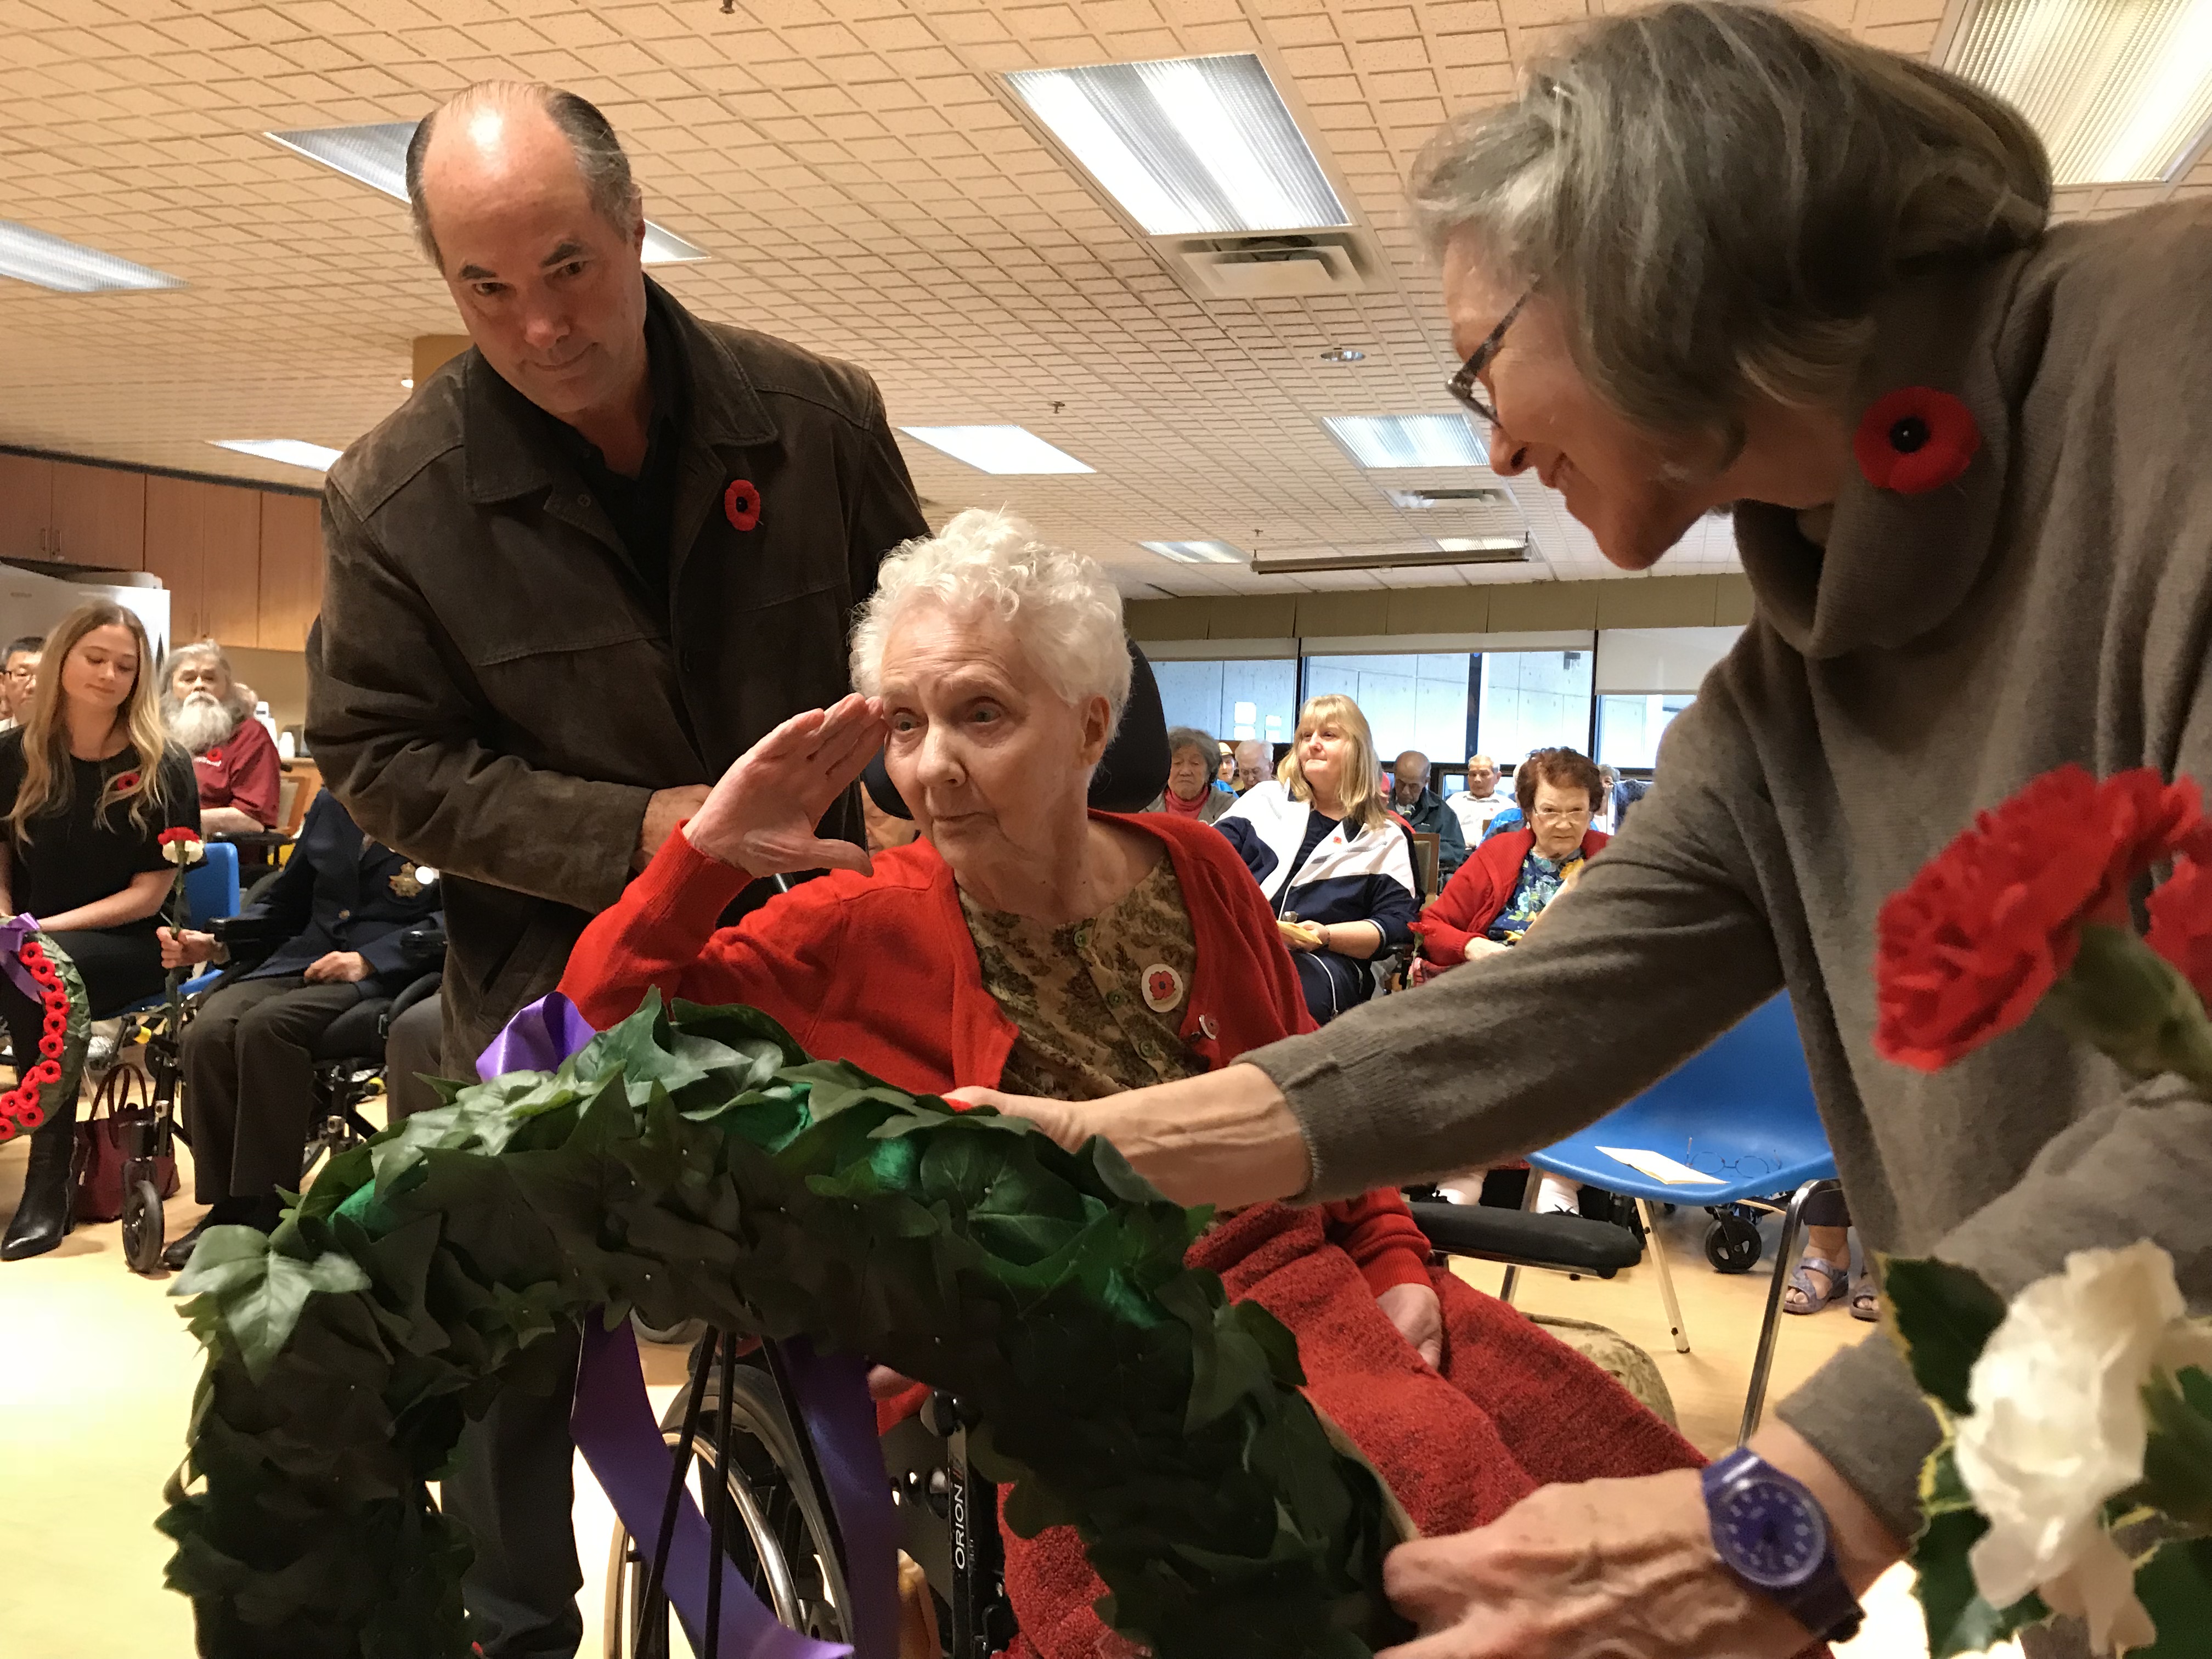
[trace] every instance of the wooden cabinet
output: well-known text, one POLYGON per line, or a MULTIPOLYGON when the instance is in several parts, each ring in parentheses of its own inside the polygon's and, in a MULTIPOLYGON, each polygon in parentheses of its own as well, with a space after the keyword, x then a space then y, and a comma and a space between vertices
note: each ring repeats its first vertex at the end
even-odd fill
POLYGON ((258 609, 261 491, 242 487, 155 476, 147 477, 143 569, 159 577, 171 593, 171 636, 176 643, 211 637, 224 644, 248 647, 259 645, 258 609))
POLYGON ((53 462, 52 467, 50 556, 76 565, 131 570, 142 569, 148 479, 146 474, 121 469, 53 462))
POLYGON ((263 495, 260 534, 258 643, 263 649, 302 650, 319 608, 324 572, 319 498, 268 493, 263 495))
POLYGON ((0 453, 0 558, 45 560, 52 556, 48 549, 51 531, 52 462, 43 458, 0 453))

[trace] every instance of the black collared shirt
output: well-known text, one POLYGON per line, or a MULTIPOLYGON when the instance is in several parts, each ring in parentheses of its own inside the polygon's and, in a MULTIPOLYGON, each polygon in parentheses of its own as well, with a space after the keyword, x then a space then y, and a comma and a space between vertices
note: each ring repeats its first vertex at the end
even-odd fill
POLYGON ((585 485, 604 508, 625 550, 631 573, 658 617, 667 617, 670 609, 672 515, 684 428, 689 421, 690 390, 682 351, 669 324, 649 296, 645 329, 652 398, 646 456, 637 477, 629 478, 608 467, 599 448, 574 428, 547 414, 544 420, 585 485))

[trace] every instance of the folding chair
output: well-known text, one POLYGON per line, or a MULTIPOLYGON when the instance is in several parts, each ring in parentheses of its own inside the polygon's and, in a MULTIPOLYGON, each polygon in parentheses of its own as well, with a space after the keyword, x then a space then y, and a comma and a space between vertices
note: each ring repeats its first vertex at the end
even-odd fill
MULTIPOLYGON (((1784 1215, 1784 1227, 1741 1421, 1740 1441, 1747 1440, 1760 1420, 1780 1322, 1783 1292, 1796 1254, 1804 1205, 1817 1193, 1838 1188, 1836 1166, 1820 1120, 1791 1006, 1786 994, 1763 1005, 1675 1071, 1583 1132, 1528 1157, 1532 1167, 1634 1198, 1638 1205, 1678 1353, 1691 1350, 1652 1208, 1654 1203, 1691 1203, 1711 1207, 1741 1204, 1784 1215), (1648 1176, 1599 1149, 1606 1147, 1658 1152, 1714 1179, 1712 1182, 1670 1183, 1648 1176), (1773 1195, 1786 1193, 1786 1206, 1773 1201, 1773 1195)), ((1510 1302, 1515 1277, 1510 1273, 1500 1295, 1510 1302)))

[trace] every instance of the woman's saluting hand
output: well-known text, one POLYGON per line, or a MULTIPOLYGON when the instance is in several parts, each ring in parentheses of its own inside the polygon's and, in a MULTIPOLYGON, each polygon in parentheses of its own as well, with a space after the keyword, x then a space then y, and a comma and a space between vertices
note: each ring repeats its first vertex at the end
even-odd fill
POLYGON ((732 763, 682 831, 698 851, 756 877, 821 869, 872 870, 866 849, 846 841, 818 837, 815 828, 833 803, 851 786, 884 742, 887 730, 878 702, 854 693, 828 709, 805 712, 776 727, 732 763))

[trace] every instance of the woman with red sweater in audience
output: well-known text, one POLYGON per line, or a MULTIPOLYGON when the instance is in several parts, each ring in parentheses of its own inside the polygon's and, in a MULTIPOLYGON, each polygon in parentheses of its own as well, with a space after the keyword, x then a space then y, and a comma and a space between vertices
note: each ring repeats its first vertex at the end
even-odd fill
POLYGON ((1493 835, 1481 844, 1414 926, 1424 947, 1411 976, 1415 984, 1472 957, 1501 951, 1519 942, 1547 906, 1577 883, 1584 863, 1608 843, 1609 836, 1590 827, 1603 792, 1601 776, 1592 761, 1571 748, 1538 750, 1516 771, 1515 793, 1527 827, 1493 835))
MULTIPOLYGON (((762 1008, 814 1054, 849 1060, 908 1091, 939 1094, 974 1085, 1074 1100, 1205 1072, 1313 1024, 1270 908, 1227 840, 1206 824, 1165 812, 1125 817, 1087 811, 1087 787, 1127 702, 1130 672, 1116 589, 1091 562, 1036 544, 1018 520, 973 510, 889 560, 854 639, 854 680, 866 694, 786 723, 738 761, 630 889, 579 940, 561 988, 598 1026, 628 1017, 653 986, 669 997, 762 1008), (878 747, 922 837, 877 855, 815 836, 815 824, 878 747), (758 876, 828 868, 727 928, 716 925, 725 908, 758 876)), ((1309 1396, 1364 1449, 1425 1534, 1479 1525, 1544 1482, 1684 1467, 1696 1454, 1592 1364, 1429 1261, 1425 1242, 1395 1189, 1320 1207, 1258 1205, 1220 1219, 1188 1258, 1221 1274, 1232 1297, 1258 1300, 1298 1335, 1309 1396)), ((1102 1592, 1069 1528, 1007 1539, 1007 1583, 1026 1646, 1050 1659, 1094 1659, 1105 1633, 1091 1607, 1102 1592)), ((889 1421, 920 1401, 893 1382, 878 1411, 889 1421)))

